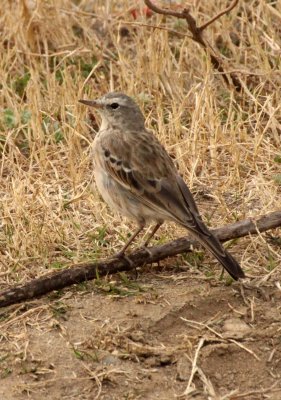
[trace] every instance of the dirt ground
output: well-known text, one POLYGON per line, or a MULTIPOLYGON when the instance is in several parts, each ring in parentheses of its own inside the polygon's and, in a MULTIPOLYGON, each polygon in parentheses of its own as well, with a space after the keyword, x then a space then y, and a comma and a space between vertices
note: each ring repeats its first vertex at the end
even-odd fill
POLYGON ((138 275, 113 277, 101 282, 89 282, 26 304, 14 306, 1 311, 0 372, 1 379, 0 398, 5 400, 38 399, 126 399, 167 400, 175 398, 191 399, 268 399, 277 400, 281 398, 280 287, 261 285, 260 289, 244 289, 238 284, 227 285, 225 279, 207 278, 198 270, 177 266, 179 260, 174 258, 159 266, 145 267, 138 275))

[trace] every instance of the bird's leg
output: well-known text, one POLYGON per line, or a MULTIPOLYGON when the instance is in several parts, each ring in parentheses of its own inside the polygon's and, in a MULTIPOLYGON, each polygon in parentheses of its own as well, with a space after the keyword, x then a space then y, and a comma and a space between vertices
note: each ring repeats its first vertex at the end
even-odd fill
POLYGON ((157 231, 161 226, 164 223, 162 222, 158 222, 154 227, 150 234, 143 245, 143 247, 147 247, 149 243, 157 231))
POLYGON ((125 244, 121 250, 116 255, 116 257, 122 257, 127 249, 134 240, 144 228, 144 224, 141 224, 139 227, 129 239, 125 244))

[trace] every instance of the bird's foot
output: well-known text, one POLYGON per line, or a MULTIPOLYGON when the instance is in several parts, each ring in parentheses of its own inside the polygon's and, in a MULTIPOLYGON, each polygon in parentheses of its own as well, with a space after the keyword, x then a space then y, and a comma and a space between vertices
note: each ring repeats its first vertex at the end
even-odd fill
POLYGON ((124 253, 126 252, 122 250, 118 252, 113 255, 113 258, 120 260, 122 260, 122 259, 126 261, 130 266, 133 266, 133 261, 124 253))
POLYGON ((139 251, 145 251, 147 255, 148 255, 151 260, 153 256, 151 251, 149 249, 145 243, 139 247, 139 251))
POLYGON ((126 252, 122 250, 118 252, 113 255, 113 258, 117 258, 120 259, 124 257, 125 253, 126 252))

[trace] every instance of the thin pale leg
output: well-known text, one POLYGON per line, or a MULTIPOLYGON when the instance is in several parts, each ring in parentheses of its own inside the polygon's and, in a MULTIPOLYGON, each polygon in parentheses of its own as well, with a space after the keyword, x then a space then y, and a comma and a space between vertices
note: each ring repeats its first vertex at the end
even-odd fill
POLYGON ((134 233, 125 244, 121 250, 121 251, 116 254, 117 257, 119 257, 123 256, 125 252, 130 245, 139 234, 144 228, 144 225, 140 225, 138 229, 134 233))
POLYGON ((160 228, 163 223, 164 222, 158 222, 154 227, 150 234, 146 240, 143 246, 143 247, 147 247, 149 243, 159 228, 160 228))

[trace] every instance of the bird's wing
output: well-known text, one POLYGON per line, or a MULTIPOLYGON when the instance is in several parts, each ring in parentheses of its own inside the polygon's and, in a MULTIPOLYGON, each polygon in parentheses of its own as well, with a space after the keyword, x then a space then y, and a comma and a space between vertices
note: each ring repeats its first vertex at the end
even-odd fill
POLYGON ((164 148, 153 134, 148 131, 144 131, 143 134, 137 133, 134 135, 130 134, 129 141, 127 136, 123 135, 105 136, 100 143, 100 149, 103 153, 103 166, 107 173, 115 180, 134 195, 140 201, 157 213, 157 211, 166 215, 168 219, 172 219, 183 225, 195 233, 199 230, 203 234, 208 234, 209 232, 201 219, 199 212, 191 193, 183 180, 177 172, 172 160, 164 148))

